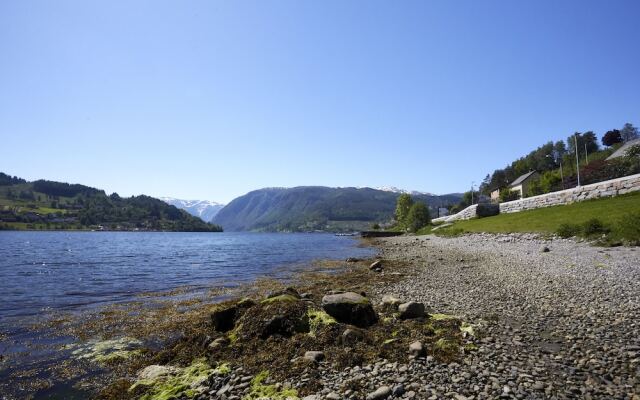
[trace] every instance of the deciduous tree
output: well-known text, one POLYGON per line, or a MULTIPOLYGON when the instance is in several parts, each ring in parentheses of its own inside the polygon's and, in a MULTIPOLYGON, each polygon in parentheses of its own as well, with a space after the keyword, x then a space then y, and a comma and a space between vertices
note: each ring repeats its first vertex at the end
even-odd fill
POLYGON ((617 143, 619 143, 623 142, 623 139, 620 130, 614 129, 613 130, 607 131, 603 136, 602 141, 603 145, 609 147, 617 143))

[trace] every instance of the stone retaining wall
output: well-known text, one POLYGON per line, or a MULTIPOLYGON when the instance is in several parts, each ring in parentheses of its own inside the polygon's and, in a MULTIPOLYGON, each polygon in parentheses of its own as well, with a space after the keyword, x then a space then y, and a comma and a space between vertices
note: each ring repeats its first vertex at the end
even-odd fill
MULTIPOLYGON (((567 204, 592 199, 604 197, 611 197, 636 191, 640 191, 640 174, 630 176, 578 187, 561 191, 549 193, 541 195, 503 203, 500 204, 500 213, 511 213, 531 209, 567 204)), ((472 218, 476 216, 476 205, 473 205, 452 216, 438 218, 433 220, 433 222, 451 222, 457 220, 463 220, 472 218)))

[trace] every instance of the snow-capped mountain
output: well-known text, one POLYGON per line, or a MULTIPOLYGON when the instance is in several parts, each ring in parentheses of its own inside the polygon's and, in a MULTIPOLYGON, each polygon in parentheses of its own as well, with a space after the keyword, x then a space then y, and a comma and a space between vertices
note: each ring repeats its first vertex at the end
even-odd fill
POLYGON ((206 222, 210 222, 224 206, 224 204, 205 200, 185 200, 168 197, 160 197, 161 200, 178 208, 183 209, 192 215, 199 217, 206 222))
POLYGON ((382 187, 378 187, 374 189, 388 192, 399 193, 414 195, 426 195, 433 196, 433 194, 428 192, 412 191, 402 189, 392 186, 386 186, 382 187))

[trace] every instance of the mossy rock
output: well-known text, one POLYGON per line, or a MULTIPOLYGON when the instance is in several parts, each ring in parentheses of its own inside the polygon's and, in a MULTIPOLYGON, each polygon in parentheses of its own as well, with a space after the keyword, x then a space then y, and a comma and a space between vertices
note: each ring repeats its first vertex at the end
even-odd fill
POLYGON ((244 400, 256 400, 260 399, 279 400, 295 400, 299 399, 297 391, 294 389, 279 388, 274 384, 268 385, 264 383, 269 376, 269 372, 265 370, 256 375, 251 381, 250 392, 241 399, 244 400))
POLYGON ((204 359, 195 359, 188 367, 182 368, 173 367, 173 372, 168 375, 162 375, 149 379, 142 379, 135 382, 129 389, 129 393, 136 396, 141 400, 159 400, 190 399, 194 398, 206 391, 208 388, 209 379, 214 375, 225 375, 231 372, 227 363, 219 364, 216 368, 212 368, 204 359))
POLYGON ((307 311, 307 315, 309 322, 309 334, 315 337, 319 330, 320 330, 324 327, 337 324, 336 320, 323 310, 310 309, 307 311))
POLYGON ((251 308, 237 321, 237 328, 232 331, 239 341, 243 338, 253 338, 258 337, 263 339, 275 335, 286 337, 290 337, 298 333, 309 333, 310 329, 310 321, 307 312, 308 308, 308 304, 287 294, 277 296, 266 299, 262 302, 251 308))

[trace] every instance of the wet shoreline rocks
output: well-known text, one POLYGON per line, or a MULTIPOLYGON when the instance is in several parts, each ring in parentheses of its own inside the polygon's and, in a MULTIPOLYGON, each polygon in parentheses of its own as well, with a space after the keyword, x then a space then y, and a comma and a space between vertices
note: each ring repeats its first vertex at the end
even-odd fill
MULTIPOLYGON (((237 314, 226 311, 234 325, 229 329, 217 329, 212 317, 201 351, 212 370, 228 362, 228 375, 210 374, 205 389, 190 397, 183 394, 175 398, 250 400, 259 398, 320 400, 329 399, 505 399, 552 398, 621 399, 638 400, 640 368, 640 344, 636 333, 640 299, 639 253, 632 249, 601 249, 565 240, 551 240, 533 235, 476 235, 469 238, 399 237, 378 241, 383 272, 370 269, 372 259, 347 263, 358 271, 349 284, 339 284, 339 278, 315 287, 290 288, 254 298, 237 314), (397 272, 406 278, 385 282, 384 277, 395 277, 397 272), (367 285, 358 282, 369 280, 377 282, 367 285)), ((235 300, 220 305, 221 316, 227 308, 239 307, 235 300)), ((193 350, 193 339, 183 348, 193 350)), ((169 354, 175 358, 181 350, 169 354)))
MULTIPOLYGON (((430 317, 424 304, 395 297, 385 297, 392 307, 372 300, 360 291, 321 288, 303 297, 296 288, 289 288, 258 298, 223 302, 210 315, 210 330, 201 350, 211 370, 199 371, 200 380, 180 387, 173 398, 248 400, 261 398, 278 399, 323 399, 327 398, 348 399, 384 399, 394 397, 415 396, 416 391, 407 390, 400 381, 373 387, 367 382, 367 376, 376 377, 386 370, 386 365, 402 365, 440 362, 445 364, 460 359, 470 338, 465 339, 460 327, 463 322, 430 317), (341 375, 330 382, 325 378, 345 371, 355 371, 356 376, 341 375), (220 367, 231 374, 232 378, 220 373, 220 367)), ((165 365, 153 365, 139 372, 138 379, 131 388, 142 397, 150 393, 161 393, 168 386, 191 378, 185 376, 184 370, 169 363, 165 365), (153 384, 143 384, 149 374, 163 378, 147 379, 153 384)), ((178 356, 184 351, 178 343, 167 355, 178 356)), ((363 260, 362 273, 378 273, 369 269, 363 260)), ((406 366, 399 370, 406 374, 410 373, 410 368, 406 366)), ((185 344, 189 350, 193 352, 193 344, 185 344)), ((389 270, 393 264, 386 264, 389 270)))

